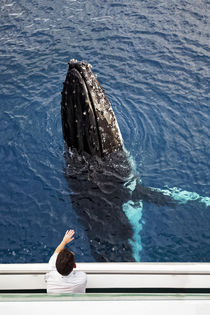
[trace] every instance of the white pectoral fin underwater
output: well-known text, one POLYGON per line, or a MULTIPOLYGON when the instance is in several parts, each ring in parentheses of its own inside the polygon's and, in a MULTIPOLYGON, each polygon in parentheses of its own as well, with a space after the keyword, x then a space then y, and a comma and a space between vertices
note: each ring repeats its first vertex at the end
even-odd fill
POLYGON ((201 196, 196 193, 192 193, 175 188, 160 189, 142 186, 140 179, 136 175, 135 170, 123 145, 123 141, 117 121, 110 103, 106 96, 104 91, 88 63, 71 60, 62 91, 61 111, 63 135, 66 143, 66 151, 65 156, 66 164, 65 175, 72 194, 71 199, 73 207, 77 214, 78 218, 87 234, 89 241, 92 255, 96 261, 140 261, 140 254, 142 247, 140 233, 142 229, 142 217, 143 201, 155 203, 160 206, 172 206, 190 201, 198 201, 210 207, 210 198, 201 196))
POLYGON ((153 191, 157 191, 165 195, 166 196, 168 196, 175 201, 181 204, 185 204, 188 202, 192 201, 196 201, 200 203, 202 203, 207 207, 209 207, 210 205, 210 197, 204 197, 195 192, 186 191, 176 187, 170 188, 166 187, 168 188, 164 189, 152 188, 153 191))
POLYGON ((145 201, 155 203, 155 204, 160 206, 169 205, 173 205, 186 204, 187 202, 194 201, 201 203, 208 207, 210 206, 210 197, 204 197, 195 192, 186 191, 176 187, 171 187, 173 188, 168 187, 161 189, 162 188, 148 187, 144 187, 138 179, 136 185, 136 186, 132 194, 132 198, 135 202, 136 201, 140 198, 145 201))

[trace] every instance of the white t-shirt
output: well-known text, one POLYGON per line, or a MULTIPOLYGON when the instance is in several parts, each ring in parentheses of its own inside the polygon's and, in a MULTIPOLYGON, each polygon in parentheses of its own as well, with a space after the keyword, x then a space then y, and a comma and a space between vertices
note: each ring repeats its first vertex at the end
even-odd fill
POLYGON ((47 283, 47 293, 54 293, 58 294, 63 293, 85 293, 86 285, 87 281, 87 277, 85 273, 81 271, 74 271, 74 268, 73 271, 67 276, 62 276, 56 269, 56 265, 55 265, 58 253, 54 253, 51 257, 49 261, 49 264, 52 270, 45 275, 45 280, 47 283))

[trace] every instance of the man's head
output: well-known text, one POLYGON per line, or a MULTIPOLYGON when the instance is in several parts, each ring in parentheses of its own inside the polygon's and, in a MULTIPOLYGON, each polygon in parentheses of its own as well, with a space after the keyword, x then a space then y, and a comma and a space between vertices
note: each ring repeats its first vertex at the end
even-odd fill
POLYGON ((74 253, 69 250, 70 249, 65 248, 58 254, 56 262, 56 268, 59 273, 64 276, 65 276, 69 275, 76 266, 75 264, 74 253))

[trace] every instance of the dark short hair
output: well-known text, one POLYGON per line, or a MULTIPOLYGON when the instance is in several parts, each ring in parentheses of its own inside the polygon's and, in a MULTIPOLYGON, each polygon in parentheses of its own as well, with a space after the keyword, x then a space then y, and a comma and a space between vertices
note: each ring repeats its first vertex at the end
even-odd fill
POLYGON ((56 261, 56 268, 59 273, 64 276, 65 276, 69 275, 72 271, 74 267, 75 261, 74 257, 74 253, 69 250, 68 248, 64 248, 58 255, 56 261))

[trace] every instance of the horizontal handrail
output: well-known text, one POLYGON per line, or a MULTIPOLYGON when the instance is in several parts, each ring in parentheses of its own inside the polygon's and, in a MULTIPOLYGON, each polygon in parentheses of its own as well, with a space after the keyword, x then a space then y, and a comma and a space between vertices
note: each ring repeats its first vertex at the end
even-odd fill
MULTIPOLYGON (((89 274, 206 274, 210 275, 210 263, 77 263, 77 270, 81 270, 89 274)), ((0 274, 43 274, 49 271, 50 269, 49 265, 45 263, 35 263, 31 264, 0 264, 0 274)))

